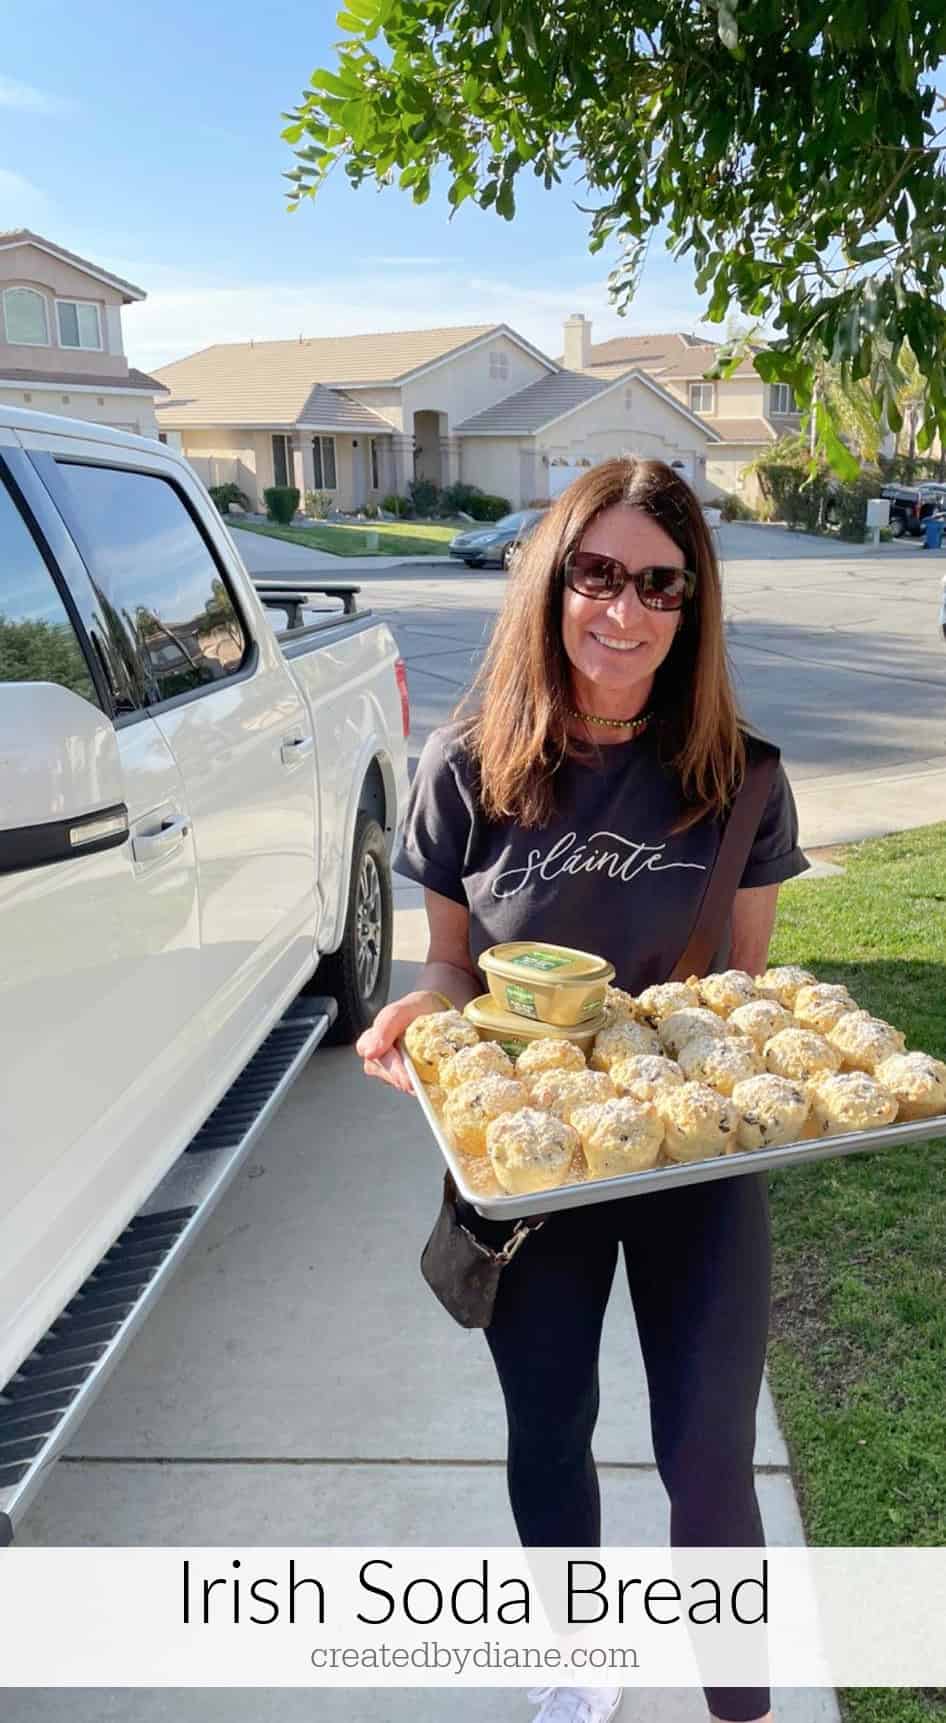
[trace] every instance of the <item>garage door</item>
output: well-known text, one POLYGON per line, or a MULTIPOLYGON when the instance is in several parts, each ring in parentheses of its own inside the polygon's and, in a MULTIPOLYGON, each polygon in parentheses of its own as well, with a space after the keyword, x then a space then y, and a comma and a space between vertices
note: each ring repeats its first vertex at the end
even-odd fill
POLYGON ((552 499, 561 494, 572 481, 588 470, 587 465, 571 462, 551 465, 549 469, 549 492, 552 499))

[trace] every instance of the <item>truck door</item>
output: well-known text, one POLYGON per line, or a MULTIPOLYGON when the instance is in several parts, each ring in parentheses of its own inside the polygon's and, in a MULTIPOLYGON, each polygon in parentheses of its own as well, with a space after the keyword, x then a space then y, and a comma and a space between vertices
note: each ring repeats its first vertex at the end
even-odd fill
POLYGON ((57 807, 55 758, 47 814, 23 820, 32 760, 38 773, 41 748, 48 768, 50 744, 40 737, 41 684, 71 691, 75 701, 62 702, 64 731, 51 739, 65 779, 80 747, 79 700, 97 709, 105 737, 113 724, 108 687, 81 606, 92 593, 72 546, 73 567, 64 569, 53 526, 62 529, 21 453, 9 451, 0 462, 0 698, 11 685, 35 684, 36 725, 4 733, 0 810, 0 1034, 3 1050, 3 1105, 0 1114, 0 1361, 4 1355, 4 1335, 32 1320, 33 1341, 52 1317, 40 1307, 47 1294, 58 1310, 55 1276, 82 1236, 101 1227, 118 1232, 149 1184, 147 1106, 172 1106, 175 1064, 190 1056, 189 1012, 197 984, 199 935, 196 858, 186 814, 182 779, 166 740, 151 721, 121 740, 118 778, 127 816, 117 845, 90 853, 56 853, 57 807), (50 517, 45 527, 16 476, 32 482, 50 517), (75 735, 69 732, 69 713, 77 714, 75 735), (36 1321, 23 1312, 36 1300, 36 1321))
POLYGON ((231 1061, 244 1058, 243 1033, 251 1038, 312 971, 316 914, 316 789, 313 735, 309 713, 262 613, 250 616, 202 518, 203 496, 156 472, 61 457, 41 469, 125 646, 139 668, 142 707, 170 747, 181 773, 196 846, 201 924, 200 999, 208 1058, 217 1039, 231 1061))

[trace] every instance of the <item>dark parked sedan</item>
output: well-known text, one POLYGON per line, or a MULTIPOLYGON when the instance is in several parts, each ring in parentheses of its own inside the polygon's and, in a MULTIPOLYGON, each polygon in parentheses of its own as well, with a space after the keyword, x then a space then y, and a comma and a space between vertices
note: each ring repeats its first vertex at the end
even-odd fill
POLYGON ((513 548, 527 536, 544 511, 537 509, 526 509, 508 514, 495 523, 483 523, 456 536, 449 542, 449 554, 472 567, 491 565, 508 567, 513 548))

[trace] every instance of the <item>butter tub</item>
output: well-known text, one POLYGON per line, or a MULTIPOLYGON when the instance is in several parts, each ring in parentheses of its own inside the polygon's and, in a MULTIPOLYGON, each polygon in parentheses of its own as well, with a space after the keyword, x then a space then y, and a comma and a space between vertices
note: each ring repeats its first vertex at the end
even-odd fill
POLYGON ((587 1060, 590 1055, 596 1035, 607 1025, 607 1014, 602 1011, 592 1020, 579 1026, 561 1026, 529 1019, 501 1009, 490 993, 472 1000, 464 1009, 464 1014, 477 1029, 482 1038, 497 1041, 514 1061, 535 1040, 553 1037, 567 1040, 579 1047, 587 1060))
POLYGON ((616 972, 612 964, 599 956, 583 951, 543 942, 517 941, 495 945, 482 953, 477 961, 486 977, 490 993, 498 1008, 517 1016, 561 1028, 583 1025, 599 1017, 604 1010, 606 991, 616 972))

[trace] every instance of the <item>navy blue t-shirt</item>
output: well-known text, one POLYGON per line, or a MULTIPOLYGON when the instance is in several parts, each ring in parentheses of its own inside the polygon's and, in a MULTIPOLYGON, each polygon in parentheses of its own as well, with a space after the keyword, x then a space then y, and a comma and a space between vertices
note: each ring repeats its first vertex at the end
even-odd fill
MULTIPOLYGON (((423 748, 393 866, 399 873, 469 909, 470 947, 474 963, 488 946, 514 939, 545 940, 598 953, 615 963, 616 984, 634 993, 668 978, 686 947, 719 845, 721 824, 708 817, 675 837, 670 830, 685 808, 678 779, 659 759, 655 732, 600 748, 593 764, 569 758, 555 772, 555 812, 546 827, 526 830, 512 821, 488 821, 478 804, 476 767, 462 744, 460 725, 447 725, 433 732, 423 748)), ((780 763, 740 884, 749 888, 783 882, 810 866, 798 845, 798 818, 791 790, 780 763)), ((728 923, 711 969, 727 967, 731 931, 728 923)))

